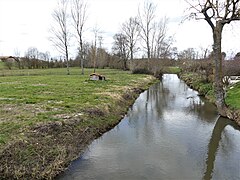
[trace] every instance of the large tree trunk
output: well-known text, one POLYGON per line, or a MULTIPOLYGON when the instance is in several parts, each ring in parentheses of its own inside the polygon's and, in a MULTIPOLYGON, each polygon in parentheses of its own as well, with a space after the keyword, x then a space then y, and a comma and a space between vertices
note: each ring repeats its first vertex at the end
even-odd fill
POLYGON ((216 104, 218 111, 220 115, 226 117, 226 111, 225 96, 225 92, 223 88, 223 80, 222 82, 223 76, 222 58, 221 49, 221 42, 223 25, 221 22, 217 22, 215 27, 213 31, 213 38, 214 42, 213 47, 214 60, 215 64, 215 77, 214 88, 215 92, 216 104))

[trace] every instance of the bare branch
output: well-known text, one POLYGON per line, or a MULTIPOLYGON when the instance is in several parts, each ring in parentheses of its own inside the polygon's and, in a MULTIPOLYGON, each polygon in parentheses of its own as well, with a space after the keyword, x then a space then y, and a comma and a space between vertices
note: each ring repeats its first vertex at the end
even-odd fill
POLYGON ((145 46, 144 47, 147 51, 147 57, 150 58, 151 51, 150 38, 150 34, 153 29, 154 20, 155 16, 156 9, 156 5, 148 1, 145 1, 144 4, 144 6, 142 10, 138 9, 138 13, 139 25, 141 29, 141 33, 140 35, 144 42, 145 42, 145 46))
POLYGON ((68 0, 59 0, 58 5, 58 6, 54 11, 52 15, 53 18, 56 24, 54 27, 53 25, 50 31, 51 32, 53 37, 50 38, 50 40, 54 45, 59 52, 65 56, 65 58, 67 65, 67 73, 69 76, 69 49, 70 33, 68 27, 68 16, 67 12, 68 4, 68 0))
POLYGON ((77 36, 77 40, 79 44, 79 52, 81 64, 82 74, 84 74, 83 59, 83 36, 84 28, 87 18, 87 3, 83 0, 72 0, 72 2, 71 13, 73 22, 73 26, 76 32, 77 36))

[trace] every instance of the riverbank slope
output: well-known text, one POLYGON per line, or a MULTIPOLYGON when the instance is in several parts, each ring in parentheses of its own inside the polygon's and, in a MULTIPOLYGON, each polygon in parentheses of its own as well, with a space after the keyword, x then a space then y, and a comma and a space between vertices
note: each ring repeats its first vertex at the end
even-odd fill
MULTIPOLYGON (((206 82, 199 74, 195 73, 180 73, 179 75, 182 80, 185 81, 187 85, 196 90, 200 93, 198 94, 201 95, 207 98, 210 102, 214 103, 215 101, 213 86, 214 85, 210 82, 206 82)), ((228 118, 234 120, 240 127, 240 83, 238 83, 228 87, 226 93, 226 98, 225 100, 228 107, 228 111, 227 114, 228 118)))
POLYGON ((35 72, 34 76, 9 76, 0 78, 0 111, 1 115, 0 120, 0 176, 4 179, 51 179, 64 170, 72 160, 76 159, 85 149, 90 142, 102 134, 116 125, 122 118, 141 92, 157 81, 154 77, 147 75, 134 75, 129 72, 108 69, 104 70, 98 70, 98 73, 105 75, 107 81, 90 81, 88 76, 92 70, 86 70, 85 75, 81 77, 79 69, 72 70, 70 76, 64 75, 66 69, 47 70, 35 72))

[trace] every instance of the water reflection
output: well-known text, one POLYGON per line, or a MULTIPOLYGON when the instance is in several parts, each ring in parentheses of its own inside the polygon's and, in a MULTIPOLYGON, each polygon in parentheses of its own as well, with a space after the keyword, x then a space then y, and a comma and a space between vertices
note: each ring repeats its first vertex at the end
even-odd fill
POLYGON ((240 133, 239 129, 235 127, 233 122, 218 117, 215 107, 207 101, 198 97, 197 92, 188 88, 184 82, 180 81, 176 75, 164 75, 161 83, 156 84, 147 91, 141 94, 120 124, 101 138, 95 141, 89 146, 89 150, 79 159, 73 163, 60 179, 146 179, 236 179, 240 179, 239 170, 240 133))
MULTIPOLYGON (((219 145, 221 141, 223 135, 226 135, 226 130, 224 133, 226 126, 230 126, 234 129, 238 131, 240 131, 240 130, 239 126, 235 125, 237 124, 233 122, 228 119, 220 117, 217 121, 212 132, 211 138, 208 145, 208 152, 206 160, 206 167, 207 167, 203 177, 204 180, 208 180, 212 179, 213 174, 214 170, 214 165, 218 150, 219 150, 219 145)), ((231 138, 232 136, 227 139, 228 143, 228 147, 225 148, 230 149, 234 149, 234 147, 230 145, 231 138)), ((235 176, 240 178, 239 170, 237 171, 232 171, 233 175, 235 174, 237 175, 235 176)), ((240 169, 240 167, 238 163, 238 169, 240 169)))

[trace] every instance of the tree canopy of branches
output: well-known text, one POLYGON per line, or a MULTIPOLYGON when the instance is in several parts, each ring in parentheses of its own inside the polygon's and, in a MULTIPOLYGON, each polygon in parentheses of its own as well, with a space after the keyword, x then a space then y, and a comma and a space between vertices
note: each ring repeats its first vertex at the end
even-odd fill
POLYGON ((124 70, 128 69, 127 68, 127 61, 129 57, 130 52, 128 48, 128 43, 129 45, 128 38, 125 34, 119 33, 120 34, 115 34, 114 37, 114 43, 113 50, 115 55, 119 57, 119 58, 123 60, 124 64, 124 70))
POLYGON ((139 23, 137 17, 132 17, 127 21, 122 24, 122 33, 126 36, 127 40, 127 45, 129 49, 130 53, 130 59, 132 60, 134 56, 134 54, 136 50, 136 44, 138 40, 140 32, 139 23))
POLYGON ((156 59, 162 58, 166 58, 166 57, 169 52, 169 50, 172 38, 167 39, 166 37, 167 25, 167 18, 164 18, 157 22, 154 22, 153 27, 152 37, 151 42, 152 40, 151 51, 151 57, 154 58, 158 58, 156 59))
POLYGON ((143 9, 140 9, 139 7, 138 13, 139 25, 141 29, 141 33, 140 34, 141 38, 144 42, 145 46, 143 47, 146 49, 147 53, 147 58, 149 59, 151 56, 151 42, 150 38, 151 33, 153 30, 154 21, 156 9, 156 5, 151 2, 145 0, 143 9))
POLYGON ((157 6, 153 3, 149 1, 145 1, 143 6, 141 10, 139 7, 138 14, 138 20, 140 32, 140 36, 141 40, 143 43, 143 48, 146 50, 147 54, 147 58, 154 58, 158 59, 162 58, 166 58, 166 56, 170 56, 170 46, 172 42, 172 38, 167 38, 167 25, 168 19, 166 18, 167 17, 163 18, 156 17, 157 6))
POLYGON ((223 67, 221 50, 222 39, 222 35, 223 27, 227 24, 231 23, 232 21, 236 21, 240 20, 240 0, 200 0, 196 1, 192 0, 193 1, 187 1, 193 11, 192 15, 199 19, 199 15, 203 15, 203 19, 208 23, 212 30, 213 40, 213 56, 215 64, 215 81, 214 85, 215 91, 216 103, 219 113, 223 116, 227 116, 226 111, 226 106, 224 96, 225 98, 225 93, 223 87, 223 67))
POLYGON ((69 17, 68 12, 68 0, 59 0, 58 2, 58 6, 54 11, 52 15, 53 18, 56 24, 53 28, 52 26, 51 32, 53 36, 50 39, 56 48, 60 53, 64 55, 66 63, 67 68, 67 72, 68 76, 70 74, 69 67, 69 51, 70 33, 68 21, 69 17))
POLYGON ((94 45, 92 47, 92 56, 94 69, 94 73, 96 72, 97 62, 97 52, 98 54, 97 49, 97 40, 100 32, 100 28, 96 25, 95 26, 92 30, 92 31, 94 34, 94 45))
POLYGON ((73 26, 76 32, 77 36, 78 43, 79 45, 78 50, 79 48, 80 65, 82 70, 82 74, 84 74, 84 57, 83 52, 84 54, 83 45, 83 36, 84 28, 87 18, 87 4, 83 1, 85 0, 72 0, 72 4, 71 13, 73 22, 73 26))

